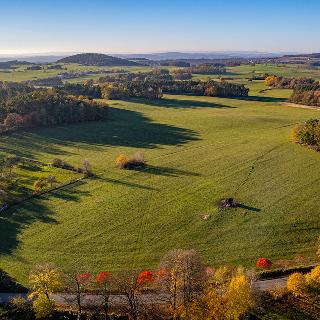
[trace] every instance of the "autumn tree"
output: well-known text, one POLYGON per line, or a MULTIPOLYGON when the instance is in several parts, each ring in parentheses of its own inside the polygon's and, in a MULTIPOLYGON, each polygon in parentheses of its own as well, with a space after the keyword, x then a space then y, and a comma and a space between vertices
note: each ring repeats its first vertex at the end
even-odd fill
POLYGON ((305 277, 306 283, 310 291, 311 290, 313 292, 318 293, 316 294, 320 293, 320 266, 315 266, 305 277))
POLYGON ((55 305, 54 300, 50 298, 50 295, 57 291, 61 287, 60 275, 57 269, 51 264, 37 265, 30 273, 29 280, 31 291, 28 297, 30 299, 35 299, 33 302, 33 307, 37 318, 41 318, 49 316, 54 311, 55 305))
POLYGON ((92 176, 92 169, 90 164, 88 160, 84 160, 82 164, 82 172, 85 176, 90 177, 88 176, 92 176))
POLYGON ((275 75, 269 75, 271 76, 267 76, 265 79, 265 84, 270 87, 271 85, 272 87, 275 83, 277 78, 275 75))
POLYGON ((112 278, 110 273, 108 272, 99 272, 97 276, 96 277, 96 282, 98 287, 98 291, 100 295, 101 295, 103 299, 103 303, 102 305, 104 313, 104 319, 106 320, 108 319, 109 307, 109 300, 111 292, 111 282, 112 278))
POLYGON ((114 279, 114 281, 120 293, 124 295, 128 303, 127 311, 130 319, 133 320, 137 320, 142 306, 141 301, 139 298, 139 291, 154 280, 153 272, 149 271, 145 271, 139 272, 133 270, 119 273, 114 279))
POLYGON ((48 183, 46 179, 38 179, 34 181, 33 186, 35 193, 39 193, 40 192, 46 188, 48 183))
POLYGON ((82 312, 83 306, 83 296, 88 289, 92 283, 92 274, 87 272, 81 272, 78 267, 72 272, 64 275, 64 281, 65 291, 70 294, 66 296, 65 299, 67 303, 75 303, 77 310, 77 319, 80 320, 82 312))
POLYGON ((158 276, 158 282, 164 291, 168 293, 170 298, 169 299, 170 312, 173 319, 177 319, 179 315, 189 316, 189 310, 194 297, 202 290, 205 278, 205 266, 201 257, 193 250, 173 250, 163 257, 161 261, 158 276))
POLYGON ((238 320, 253 306, 253 299, 249 279, 245 274, 243 269, 239 268, 235 271, 230 268, 223 267, 211 272, 210 272, 206 287, 202 295, 193 301, 190 311, 191 320, 198 320, 202 319, 213 320, 238 320))
POLYGON ((226 305, 226 319, 234 320, 238 320, 246 311, 252 307, 253 303, 253 298, 250 285, 248 280, 242 268, 238 268, 236 274, 232 277, 225 295, 226 305))
POLYGON ((48 184, 50 184, 51 189, 56 182, 57 184, 57 180, 55 176, 49 175, 46 180, 48 184))
POLYGON ((298 297, 303 296, 306 292, 306 281, 304 275, 300 273, 296 272, 289 276, 287 283, 287 287, 288 291, 292 293, 294 296, 298 297))

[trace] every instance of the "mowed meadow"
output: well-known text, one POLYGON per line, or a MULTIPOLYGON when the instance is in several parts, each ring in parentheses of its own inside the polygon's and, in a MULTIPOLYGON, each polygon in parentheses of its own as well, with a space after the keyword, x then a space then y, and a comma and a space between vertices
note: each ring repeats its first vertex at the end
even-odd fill
POLYGON ((41 128, 0 137, 0 152, 15 154, 47 162, 59 157, 72 165, 79 165, 85 158, 89 161, 96 176, 83 182, 35 199, 1 214, 0 235, 0 268, 24 284, 31 266, 43 262, 54 262, 64 270, 70 270, 76 266, 84 266, 96 271, 103 270, 113 271, 136 268, 155 268, 162 255, 174 248, 195 249, 212 266, 229 264, 253 267, 258 257, 266 257, 272 260, 291 259, 298 253, 314 259, 316 249, 316 240, 320 232, 320 203, 317 198, 320 182, 320 154, 291 142, 291 130, 297 123, 319 116, 319 111, 285 106, 280 103, 290 94, 290 90, 275 89, 264 93, 258 91, 266 87, 259 81, 248 84, 251 89, 249 98, 238 99, 169 95, 158 101, 131 100, 127 101, 108 101, 110 107, 109 120, 50 128, 41 128), (118 169, 114 163, 118 155, 129 156, 138 151, 144 152, 148 168, 139 171, 118 169), (217 205, 220 198, 233 197, 241 204, 235 209, 219 209, 217 205))

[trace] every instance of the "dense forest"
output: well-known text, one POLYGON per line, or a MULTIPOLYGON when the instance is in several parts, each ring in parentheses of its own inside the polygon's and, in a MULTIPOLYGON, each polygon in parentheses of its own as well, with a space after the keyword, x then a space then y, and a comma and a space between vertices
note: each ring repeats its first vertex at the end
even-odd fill
POLYGON ((270 75, 265 78, 265 81, 268 86, 278 88, 289 89, 293 89, 299 86, 299 87, 306 86, 310 86, 317 85, 317 81, 311 78, 306 78, 284 77, 280 76, 270 75))
POLYGON ((296 86, 294 89, 289 101, 294 103, 312 106, 320 106, 320 84, 314 84, 312 85, 304 85, 296 86))
POLYGON ((58 124, 97 120, 103 118, 107 109, 106 107, 98 104, 86 98, 77 97, 65 94, 64 92, 53 89, 38 89, 20 84, 10 83, 6 83, 0 82, 0 132, 14 131, 23 128, 39 126, 53 126, 58 124))
POLYGON ((217 66, 209 64, 200 64, 202 65, 193 66, 189 68, 186 69, 187 72, 194 74, 203 74, 214 75, 225 74, 226 72, 226 68, 223 66, 217 66))
POLYGON ((94 98, 120 99, 132 97, 137 97, 149 99, 158 99, 162 97, 162 93, 177 94, 184 94, 208 96, 226 97, 247 96, 249 91, 244 85, 236 84, 223 81, 219 81, 210 80, 206 81, 190 79, 190 74, 180 71, 174 72, 172 76, 167 69, 155 69, 148 73, 137 73, 115 74, 102 77, 96 83, 89 81, 83 84, 74 85, 74 84, 65 85, 63 89, 67 94, 82 96, 82 95, 94 98), (180 77, 181 80, 177 80, 177 76, 180 77))
POLYGON ((139 66, 140 64, 136 62, 125 59, 109 56, 104 54, 92 53, 87 53, 83 54, 78 54, 74 55, 58 60, 57 63, 74 63, 89 66, 139 66))

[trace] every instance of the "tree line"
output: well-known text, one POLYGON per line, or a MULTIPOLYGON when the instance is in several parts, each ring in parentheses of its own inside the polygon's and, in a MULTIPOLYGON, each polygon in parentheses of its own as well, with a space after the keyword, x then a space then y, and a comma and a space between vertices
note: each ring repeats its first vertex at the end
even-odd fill
POLYGON ((298 87, 307 87, 317 85, 318 81, 315 80, 311 78, 307 78, 299 77, 301 78, 290 77, 286 77, 271 75, 270 75, 265 78, 265 82, 267 86, 271 87, 287 89, 294 89, 298 87))
MULTIPOLYGON (((161 260, 158 267, 155 271, 147 270, 131 270, 114 273, 105 270, 94 274, 87 268, 78 266, 69 272, 62 273, 57 267, 50 263, 35 266, 31 271, 29 277, 29 285, 30 291, 28 297, 32 304, 32 310, 28 310, 38 319, 67 319, 97 319, 108 319, 122 315, 122 319, 136 320, 141 319, 152 319, 175 320, 180 319, 199 320, 206 319, 229 320, 238 320, 252 308, 254 300, 251 287, 252 276, 242 268, 222 267, 217 269, 213 269, 207 266, 199 255, 193 250, 182 250, 178 249, 167 253, 161 260), (68 315, 58 311, 51 294, 64 291, 66 304, 74 306, 68 315), (89 308, 85 306, 84 296, 91 293, 98 295, 93 306, 89 308), (118 303, 112 297, 115 293, 118 297, 118 303)), ((15 305, 23 305, 23 301, 19 300, 15 305)))
POLYGON ((292 94, 289 99, 290 102, 300 104, 312 106, 319 106, 320 108, 320 83, 313 83, 315 84, 305 85, 300 85, 295 87, 292 94))
POLYGON ((147 73, 131 73, 111 75, 105 77, 101 77, 98 82, 88 81, 83 84, 66 84, 62 89, 67 93, 81 96, 83 95, 91 98, 122 99, 133 97, 143 98, 152 100, 162 98, 163 93, 176 94, 186 94, 208 96, 227 97, 248 96, 249 89, 241 84, 230 83, 226 81, 220 81, 208 80, 206 81, 189 79, 193 76, 182 71, 174 71, 172 76, 167 69, 155 69, 151 72, 147 73))
POLYGON ((0 83, 0 132, 5 132, 14 131, 19 129, 40 126, 52 126, 67 123, 72 123, 97 120, 102 119, 105 115, 107 109, 106 107, 84 97, 77 97, 67 94, 61 90, 52 89, 37 89, 33 87, 19 84, 7 83, 0 83))

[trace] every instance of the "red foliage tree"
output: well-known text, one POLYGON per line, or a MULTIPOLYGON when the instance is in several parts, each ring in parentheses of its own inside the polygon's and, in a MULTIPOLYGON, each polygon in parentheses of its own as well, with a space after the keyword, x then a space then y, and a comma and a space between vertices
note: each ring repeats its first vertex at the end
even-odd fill
POLYGON ((154 281, 154 276, 152 272, 150 271, 143 271, 138 275, 137 280, 137 286, 143 285, 144 284, 149 283, 154 281))
POLYGON ((262 268, 267 269, 271 268, 272 264, 272 263, 269 259, 265 258, 259 258, 256 263, 256 267, 258 268, 262 268))
POLYGON ((76 276, 76 278, 77 282, 81 285, 87 285, 91 280, 92 274, 88 273, 82 273, 76 276))
POLYGON ((102 284, 111 280, 111 274, 108 272, 100 272, 96 277, 96 281, 100 284, 102 284))

